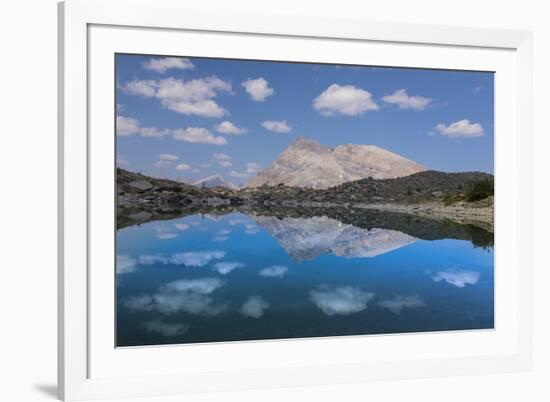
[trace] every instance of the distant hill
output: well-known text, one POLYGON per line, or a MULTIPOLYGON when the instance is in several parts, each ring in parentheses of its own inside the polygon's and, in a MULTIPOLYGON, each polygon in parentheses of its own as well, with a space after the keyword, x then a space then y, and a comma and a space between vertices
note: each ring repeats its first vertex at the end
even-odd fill
POLYGON ((359 200, 372 202, 379 201, 392 201, 412 203, 425 201, 445 195, 457 195, 465 193, 474 182, 482 180, 494 181, 494 176, 490 174, 481 172, 469 172, 449 173, 437 171, 425 171, 403 177, 381 180, 364 179, 348 182, 325 190, 323 196, 332 199, 355 201, 359 200))
POLYGON ((235 184, 228 182, 219 174, 214 174, 216 175, 209 176, 198 180, 192 183, 194 186, 204 188, 209 188, 222 187, 234 189, 239 188, 235 184))
POLYGON ((318 189, 323 189, 331 187, 347 182, 370 177, 374 179, 387 179, 405 176, 427 170, 424 166, 387 150, 371 145, 354 145, 350 144, 340 145, 334 148, 326 147, 313 140, 299 137, 287 147, 279 157, 265 170, 259 173, 248 183, 247 187, 274 186, 281 184, 292 187, 300 187, 318 189))

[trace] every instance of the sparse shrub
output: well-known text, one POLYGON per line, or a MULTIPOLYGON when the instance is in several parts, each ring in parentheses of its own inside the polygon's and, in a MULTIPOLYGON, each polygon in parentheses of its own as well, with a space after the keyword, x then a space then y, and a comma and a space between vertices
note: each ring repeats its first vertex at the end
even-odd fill
POLYGON ((443 196, 443 204, 446 206, 448 206, 452 204, 463 200, 463 196, 459 194, 447 193, 443 196))
POLYGON ((444 205, 447 206, 451 205, 455 200, 455 198, 452 194, 448 193, 444 195, 443 200, 444 205))
POLYGON ((494 184, 492 180, 486 179, 482 179, 471 182, 468 188, 465 193, 465 197, 466 201, 471 202, 481 200, 493 195, 494 195, 494 184))

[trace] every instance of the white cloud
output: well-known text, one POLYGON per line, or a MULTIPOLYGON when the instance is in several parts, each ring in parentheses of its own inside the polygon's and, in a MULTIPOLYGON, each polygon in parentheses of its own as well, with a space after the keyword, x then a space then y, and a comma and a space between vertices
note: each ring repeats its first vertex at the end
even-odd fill
POLYGON ((198 143, 216 145, 226 145, 228 142, 224 137, 220 136, 216 136, 210 133, 207 129, 198 127, 189 127, 184 129, 179 129, 173 130, 173 135, 174 139, 188 142, 193 143, 198 143))
POLYGON ((245 316, 253 318, 259 318, 263 316, 265 309, 269 308, 269 304, 265 300, 259 296, 250 296, 241 308, 241 313, 245 316))
POLYGON ((128 82, 124 85, 123 90, 128 93, 133 95, 137 95, 145 97, 154 97, 156 93, 157 83, 155 80, 134 80, 128 82))
POLYGON ((191 102, 195 102, 216 97, 218 92, 231 92, 231 84, 214 76, 203 78, 186 81, 176 79, 171 77, 158 81, 157 85, 158 87, 156 95, 159 99, 166 100, 183 100, 191 102))
POLYGON ((260 164, 253 162, 248 162, 250 163, 246 163, 246 172, 250 174, 254 174, 260 171, 262 167, 261 166, 260 164))
POLYGON ((143 67, 148 70, 152 70, 160 73, 164 73, 170 69, 181 69, 179 70, 191 69, 194 67, 192 63, 189 59, 185 58, 177 57, 166 57, 164 58, 153 58, 143 63, 143 67))
POLYGON ((195 168, 190 171, 193 173, 199 173, 200 171, 200 169, 196 168, 195 168))
POLYGON ((243 173, 238 172, 234 170, 233 170, 228 174, 232 177, 241 178, 245 178, 249 177, 249 174, 245 172, 243 173))
POLYGON ((210 117, 215 118, 224 116, 228 112, 212 100, 203 100, 195 102, 176 100, 163 100, 162 105, 168 109, 186 115, 196 115, 204 117, 210 117))
POLYGON ((378 303, 380 306, 388 309, 395 314, 400 314, 401 311, 406 308, 412 309, 413 308, 424 307, 425 305, 424 301, 420 297, 416 295, 408 296, 396 295, 391 299, 383 300, 378 303))
POLYGON ((217 232, 218 235, 226 235, 231 234, 231 230, 227 229, 222 229, 217 232))
POLYGON ((183 334, 189 330, 190 326, 186 324, 176 323, 167 323, 163 321, 156 319, 157 320, 148 321, 143 323, 142 326, 146 331, 151 332, 155 332, 167 337, 179 335, 183 334))
POLYGON ((196 115, 204 117, 221 117, 229 113, 225 109, 220 106, 213 100, 219 92, 231 92, 231 84, 220 79, 214 76, 209 77, 184 81, 170 77, 159 81, 151 80, 136 80, 126 83, 123 88, 128 93, 145 97, 155 97, 160 100, 162 106, 170 110, 187 115, 196 115))
POLYGON ((128 136, 134 134, 139 133, 140 128, 137 119, 121 116, 117 116, 116 127, 117 135, 124 136, 128 136))
POLYGON ((244 128, 240 128, 235 125, 231 122, 226 120, 222 122, 215 127, 215 130, 220 133, 225 134, 237 135, 246 133, 248 131, 244 128))
POLYGON ((166 168, 170 167, 174 165, 174 162, 171 161, 159 160, 154 163, 154 165, 155 167, 160 168, 166 168))
POLYGON ((188 115, 197 115, 205 117, 221 117, 229 113, 216 103, 212 98, 216 97, 218 92, 230 92, 232 88, 230 84, 214 76, 205 78, 185 81, 169 78, 159 81, 156 97, 160 99, 163 106, 171 110, 188 115))
POLYGON ((348 315, 352 313, 356 313, 362 311, 367 308, 368 302, 374 298, 374 293, 365 292, 357 288, 347 286, 349 287, 340 287, 332 289, 326 287, 316 290, 312 290, 310 293, 310 299, 326 314, 330 316, 335 315, 348 315))
POLYGON ((116 129, 117 135, 122 136, 130 136, 136 134, 138 134, 144 137, 161 137, 170 133, 168 130, 160 130, 155 127, 141 127, 139 121, 134 118, 122 116, 117 116, 116 125, 116 129))
POLYGON ((214 153, 213 156, 216 160, 231 160, 232 158, 231 156, 223 153, 214 153))
POLYGON ((228 240, 229 240, 230 237, 228 236, 216 236, 212 238, 212 241, 217 242, 224 242, 228 240))
POLYGON ((219 165, 223 167, 230 167, 234 164, 229 160, 233 159, 229 155, 222 153, 214 153, 213 156, 216 160, 219 165))
POLYGON ((175 168, 176 170, 181 171, 186 171, 191 170, 191 166, 185 163, 179 163, 175 168))
POLYGON ((236 269, 238 269, 244 267, 244 264, 240 262, 228 262, 224 261, 222 262, 218 262, 214 264, 214 269, 218 272, 223 275, 225 275, 231 272, 236 269))
POLYGON ((178 156, 171 154, 166 153, 162 153, 158 155, 158 159, 160 160, 167 161, 175 161, 179 159, 178 156))
POLYGON ((274 94, 273 88, 270 88, 268 82, 263 78, 262 77, 255 79, 249 79, 243 82, 241 86, 245 87, 246 91, 251 97, 254 101, 261 102, 265 101, 266 98, 274 94))
POLYGON ((154 166, 160 168, 167 168, 173 166, 174 162, 175 161, 179 159, 178 156, 172 154, 162 153, 157 156, 158 160, 154 163, 154 166))
POLYGON ((440 122, 435 128, 436 131, 445 136, 452 138, 473 138, 480 137, 484 135, 484 131, 482 126, 478 123, 472 123, 467 119, 463 119, 450 124, 448 126, 440 122))
POLYGON ((261 169, 261 165, 255 162, 250 162, 245 164, 248 169, 260 170, 261 169))
POLYGON ((160 288, 158 292, 152 295, 144 295, 127 299, 124 303, 125 307, 132 310, 147 311, 157 311, 164 314, 171 314, 183 312, 195 315, 205 315, 212 316, 220 313, 226 310, 227 306, 223 304, 215 304, 213 299, 210 295, 225 284, 220 279, 214 278, 197 278, 199 279, 181 280, 169 283, 160 288))
POLYGON ((184 265, 190 267, 201 267, 208 264, 210 261, 223 258, 225 255, 225 251, 215 250, 210 251, 200 251, 188 252, 173 254, 169 260, 170 263, 178 265, 184 265))
POLYGON ((478 86, 476 87, 475 87, 473 91, 475 92, 473 93, 477 93, 480 92, 483 88, 482 86, 478 86))
POLYGON ((441 271, 438 272, 431 278, 436 282, 444 281, 456 287, 463 288, 467 285, 474 285, 478 282, 480 277, 480 273, 474 271, 449 269, 451 270, 441 271))
POLYGON ((116 270, 117 274, 124 274, 133 272, 136 268, 137 260, 127 255, 117 255, 116 262, 116 270))
POLYGON ((261 276, 266 277, 273 277, 282 278, 288 271, 288 267, 281 265, 273 265, 262 269, 259 273, 261 276))
POLYGON ((171 132, 167 129, 161 130, 155 127, 145 127, 140 129, 140 135, 144 137, 162 137, 169 134, 171 132))
POLYGON ((262 126, 266 129, 272 132, 279 133, 288 133, 291 131, 291 127, 285 120, 279 121, 269 120, 261 123, 262 126))
POLYGON ((420 96, 409 96, 406 91, 406 89, 399 89, 392 94, 381 97, 384 102, 396 105, 401 109, 411 109, 419 111, 424 110, 431 102, 431 98, 424 97, 420 96))
POLYGON ((341 86, 337 84, 332 84, 323 92, 313 100, 313 108, 326 116, 330 116, 336 114, 340 114, 350 116, 356 116, 368 111, 379 109, 378 105, 373 101, 371 93, 360 88, 350 85, 341 86))

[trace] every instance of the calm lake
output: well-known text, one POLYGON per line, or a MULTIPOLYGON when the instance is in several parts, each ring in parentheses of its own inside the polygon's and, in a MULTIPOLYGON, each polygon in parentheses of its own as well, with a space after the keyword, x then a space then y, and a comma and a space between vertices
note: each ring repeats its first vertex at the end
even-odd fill
POLYGON ((117 346, 128 346, 312 337, 494 328, 493 283, 493 234, 474 227, 431 221, 391 214, 362 214, 356 218, 347 213, 345 218, 312 213, 262 214, 230 211, 223 215, 196 213, 174 219, 159 220, 120 228, 117 233, 117 346))

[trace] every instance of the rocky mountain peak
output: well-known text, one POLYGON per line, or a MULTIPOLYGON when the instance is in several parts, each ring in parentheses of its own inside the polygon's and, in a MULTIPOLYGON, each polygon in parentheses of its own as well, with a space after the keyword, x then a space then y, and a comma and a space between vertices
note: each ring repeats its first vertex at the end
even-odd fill
POLYGON ((348 144, 340 145, 334 148, 326 147, 314 140, 303 137, 297 137, 267 169, 259 173, 248 183, 248 187, 256 187, 264 185, 273 186, 284 184, 288 186, 321 189, 327 188, 347 182, 369 177, 376 179, 396 178, 427 170, 426 168, 409 159, 374 145, 362 145, 348 144))

